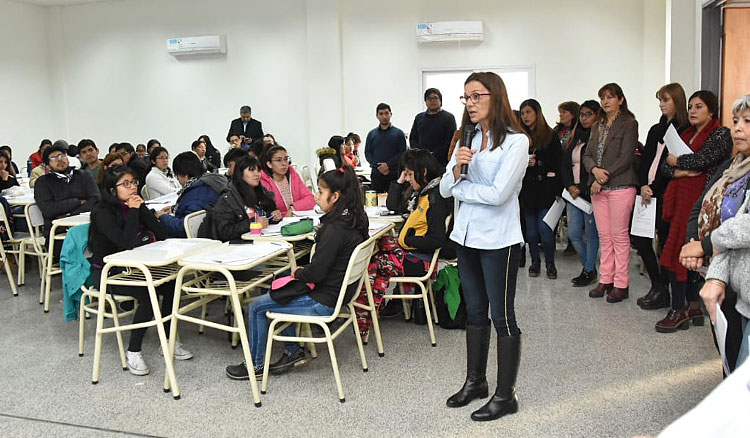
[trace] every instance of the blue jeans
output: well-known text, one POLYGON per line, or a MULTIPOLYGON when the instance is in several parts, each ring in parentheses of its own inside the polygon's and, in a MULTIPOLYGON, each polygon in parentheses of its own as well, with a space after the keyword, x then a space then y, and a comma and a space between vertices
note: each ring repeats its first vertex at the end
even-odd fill
MULTIPOLYGON (((318 302, 308 295, 301 296, 293 299, 286 305, 282 305, 274 301, 269 294, 265 294, 254 300, 248 311, 247 326, 251 353, 254 366, 262 365, 265 351, 268 334, 269 322, 266 316, 266 312, 272 312, 301 315, 320 316, 330 316, 334 309, 318 302)), ((292 324, 282 332, 287 336, 295 336, 295 325, 292 324)), ((293 352, 299 347, 299 343, 287 343, 287 351, 293 352)))
POLYGON ((750 320, 746 319, 745 317, 741 317, 743 329, 742 334, 742 342, 740 346, 735 368, 739 368, 750 355, 750 320))
POLYGON ((593 214, 587 214, 574 205, 568 203, 566 208, 568 220, 568 235, 574 247, 585 270, 592 273, 595 270, 599 247, 599 239, 595 221, 593 214), (585 241, 584 238, 584 229, 585 231, 585 241))
POLYGON ((546 266, 554 262, 555 245, 554 232, 543 220, 549 209, 522 209, 525 218, 526 226, 526 241, 529 245, 529 251, 532 262, 540 261, 540 256, 538 246, 540 235, 544 252, 546 266))
POLYGON ((521 252, 521 245, 514 245, 496 250, 484 250, 471 248, 458 245, 457 249, 459 273, 467 310, 467 325, 484 326, 487 320, 488 309, 498 336, 513 336, 522 334, 515 320, 514 303, 517 274, 520 262, 521 252))

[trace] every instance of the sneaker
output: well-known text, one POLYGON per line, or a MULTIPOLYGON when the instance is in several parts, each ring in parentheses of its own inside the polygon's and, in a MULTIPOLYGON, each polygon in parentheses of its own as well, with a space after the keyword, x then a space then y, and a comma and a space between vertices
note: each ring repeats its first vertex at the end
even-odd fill
MULTIPOLYGON (((188 360, 193 358, 194 354, 184 348, 181 342, 176 342, 174 349, 174 359, 179 360, 188 360)), ((163 352, 160 346, 159 349, 159 355, 163 357, 163 352)))
POLYGON ((295 352, 290 354, 285 350, 283 354, 276 362, 270 365, 269 371, 275 374, 281 374, 295 367, 304 365, 310 361, 310 358, 307 356, 304 348, 298 348, 295 352))
POLYGON ((149 375, 150 371, 148 367, 143 358, 142 352, 136 352, 126 351, 127 366, 130 373, 139 376, 149 375))

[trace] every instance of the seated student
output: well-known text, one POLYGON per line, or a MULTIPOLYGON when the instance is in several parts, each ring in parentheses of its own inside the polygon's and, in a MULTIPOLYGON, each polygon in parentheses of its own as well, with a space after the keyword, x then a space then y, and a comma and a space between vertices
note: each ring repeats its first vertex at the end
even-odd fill
POLYGON ((48 166, 43 163, 38 166, 32 169, 29 175, 29 187, 33 189, 35 186, 37 180, 42 176, 49 172, 48 166))
POLYGON ((262 162, 264 166, 261 182, 264 187, 274 193, 274 199, 278 208, 285 217, 291 216, 294 210, 312 210, 315 205, 315 199, 313 195, 296 172, 289 164, 289 157, 285 148, 277 144, 271 147, 265 152, 262 162))
POLYGON ((96 180, 99 185, 103 178, 104 171, 109 168, 120 165, 124 165, 124 163, 121 155, 113 152, 114 153, 108 153, 102 161, 98 171, 96 180))
POLYGON ((181 185, 168 165, 169 163, 169 155, 166 148, 159 146, 152 149, 149 158, 152 165, 150 170, 146 177, 145 183, 148 188, 148 193, 151 199, 155 198, 178 191, 181 187, 181 185))
POLYGON ((231 180, 234 170, 237 161, 245 157, 249 156, 248 152, 242 150, 242 149, 237 148, 235 149, 230 149, 225 155, 223 161, 224 167, 227 168, 226 177, 231 180))
POLYGON ((29 160, 31 164, 30 168, 27 165, 27 172, 31 172, 34 169, 43 164, 42 153, 48 148, 52 146, 51 140, 47 139, 43 139, 40 144, 37 152, 34 153, 29 156, 29 160))
POLYGON ((148 172, 147 171, 148 163, 137 156, 135 150, 131 144, 126 142, 118 144, 114 151, 121 155, 124 165, 128 166, 135 174, 136 178, 141 182, 145 181, 145 178, 148 172))
POLYGON ((238 134, 230 134, 227 140, 229 144, 229 149, 244 149, 244 144, 242 140, 238 134))
POLYGON ((147 159, 148 157, 147 148, 146 150, 146 145, 142 144, 138 144, 135 149, 136 149, 136 154, 139 159, 147 159))
POLYGON ((44 163, 49 167, 50 172, 40 177, 36 182, 34 193, 35 200, 41 211, 44 218, 44 231, 46 237, 49 233, 53 220, 62 217, 90 211, 94 203, 99 200, 99 191, 93 178, 86 172, 69 167, 65 147, 55 145, 45 150, 43 157, 44 163))
MULTIPOLYGON (((333 314, 351 254, 356 247, 368 238, 368 219, 364 209, 364 204, 357 177, 349 167, 343 167, 322 174, 318 182, 317 203, 326 214, 321 218, 321 225, 316 234, 316 251, 309 265, 298 267, 293 273, 293 277, 303 283, 311 283, 316 286, 305 294, 294 298, 285 305, 278 303, 268 294, 260 296, 249 307, 247 323, 255 378, 261 380, 269 325, 266 315, 267 311, 305 315, 327 316, 333 314)), ((270 371, 282 372, 308 361, 304 348, 297 343, 288 343, 282 357, 270 366, 270 371)), ((234 380, 249 379, 248 367, 243 363, 225 368, 227 375, 234 380)), ((355 282, 346 290, 345 303, 357 292, 355 282)), ((292 324, 283 334, 294 336, 295 328, 292 324)))
MULTIPOLYGON (((88 246, 92 253, 89 260, 91 264, 91 277, 96 289, 100 287, 101 276, 105 257, 117 252, 131 249, 166 238, 167 230, 146 206, 143 200, 137 193, 138 181, 130 169, 122 165, 109 168, 104 172, 101 187, 101 200, 92 212, 88 246)), ((153 317, 153 310, 147 287, 108 285, 106 292, 135 297, 138 301, 138 306, 133 318, 133 324, 150 321, 153 317)), ((135 375, 148 375, 149 369, 143 358, 141 347, 146 328, 131 330, 128 349, 126 353, 128 370, 135 375)), ((157 293, 163 297, 161 311, 163 316, 170 315, 172 310, 174 283, 170 282, 156 288, 157 293)), ((184 349, 178 341, 175 346, 175 359, 184 360, 192 358, 194 354, 184 349)), ((164 322, 165 330, 169 334, 169 322, 164 322)), ((110 276, 116 272, 110 271, 110 276)))
POLYGON ((221 154, 212 143, 212 142, 209 136, 204 134, 197 139, 200 141, 205 143, 206 147, 206 155, 212 166, 217 169, 221 167, 221 154))
POLYGON ((83 165, 82 169, 89 173, 95 180, 98 179, 99 172, 102 162, 99 158, 99 151, 93 140, 87 139, 82 139, 78 144, 78 149, 83 165))
POLYGON ((168 229, 170 237, 186 237, 184 225, 184 217, 194 212, 213 207, 222 191, 228 184, 226 177, 218 174, 204 173, 198 157, 192 152, 184 152, 177 155, 173 162, 173 168, 178 180, 182 186, 180 193, 174 208, 174 214, 167 214, 173 210, 170 206, 155 213, 168 229))
POLYGON ((215 168, 209 159, 206 153, 207 149, 205 141, 201 140, 194 140, 191 145, 191 149, 198 157, 204 170, 208 172, 214 172, 215 168))
POLYGON ((12 166, 12 162, 10 158, 4 151, 0 151, 0 191, 7 189, 11 187, 19 185, 15 177, 15 173, 12 166))
POLYGON ((147 143, 146 147, 147 149, 147 155, 151 155, 150 154, 156 147, 160 147, 161 143, 156 139, 150 139, 147 143))
POLYGON ((278 223, 283 217, 273 201, 273 194, 260 184, 261 172, 260 163, 254 157, 245 156, 236 163, 231 182, 221 194, 213 209, 211 221, 204 221, 198 232, 198 237, 205 237, 225 241, 240 239, 243 234, 249 231, 251 223, 257 221, 262 224, 264 228, 270 223, 278 223))
POLYGON ((12 151, 11 147, 7 145, 2 145, 4 146, 0 146, 0 152, 4 152, 8 157, 10 163, 10 167, 8 169, 10 172, 12 168, 12 174, 15 176, 20 172, 16 163, 12 161, 12 151))
POLYGON ((410 213, 398 237, 399 245, 407 251, 404 266, 405 276, 421 276, 425 274, 425 262, 429 263, 432 257, 432 252, 446 243, 446 231, 445 220, 452 210, 452 199, 443 198, 439 192, 439 184, 444 170, 432 153, 426 150, 410 149, 405 152, 401 159, 402 171, 397 181, 391 183, 386 206, 398 212, 403 204, 403 194, 407 184, 412 189, 412 193, 406 204, 406 210, 410 213))

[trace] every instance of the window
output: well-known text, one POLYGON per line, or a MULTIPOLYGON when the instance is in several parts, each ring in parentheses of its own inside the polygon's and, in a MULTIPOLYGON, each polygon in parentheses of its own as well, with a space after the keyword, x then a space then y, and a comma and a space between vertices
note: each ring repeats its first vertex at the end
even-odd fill
POLYGON ((497 73, 503 80, 507 88, 509 101, 512 109, 517 110, 521 102, 535 95, 534 90, 534 69, 530 66, 522 66, 518 67, 505 67, 466 69, 443 70, 422 70, 422 92, 418 98, 423 104, 424 91, 429 88, 437 88, 443 96, 443 109, 452 113, 456 118, 457 127, 460 125, 464 107, 459 100, 464 91, 464 83, 469 74, 475 71, 489 71, 497 73))

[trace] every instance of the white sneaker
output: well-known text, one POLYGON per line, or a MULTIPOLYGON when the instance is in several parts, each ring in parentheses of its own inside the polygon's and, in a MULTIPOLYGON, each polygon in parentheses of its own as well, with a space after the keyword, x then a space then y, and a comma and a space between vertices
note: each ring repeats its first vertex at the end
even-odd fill
MULTIPOLYGON (((179 360, 188 360, 193 358, 193 353, 187 350, 182 346, 181 342, 176 342, 174 350, 174 359, 179 360)), ((163 357, 163 353, 161 347, 159 349, 159 354, 163 357)))
POLYGON ((136 352, 126 351, 127 366, 130 372, 135 375, 141 376, 148 375, 150 371, 148 367, 143 358, 142 352, 136 352))

